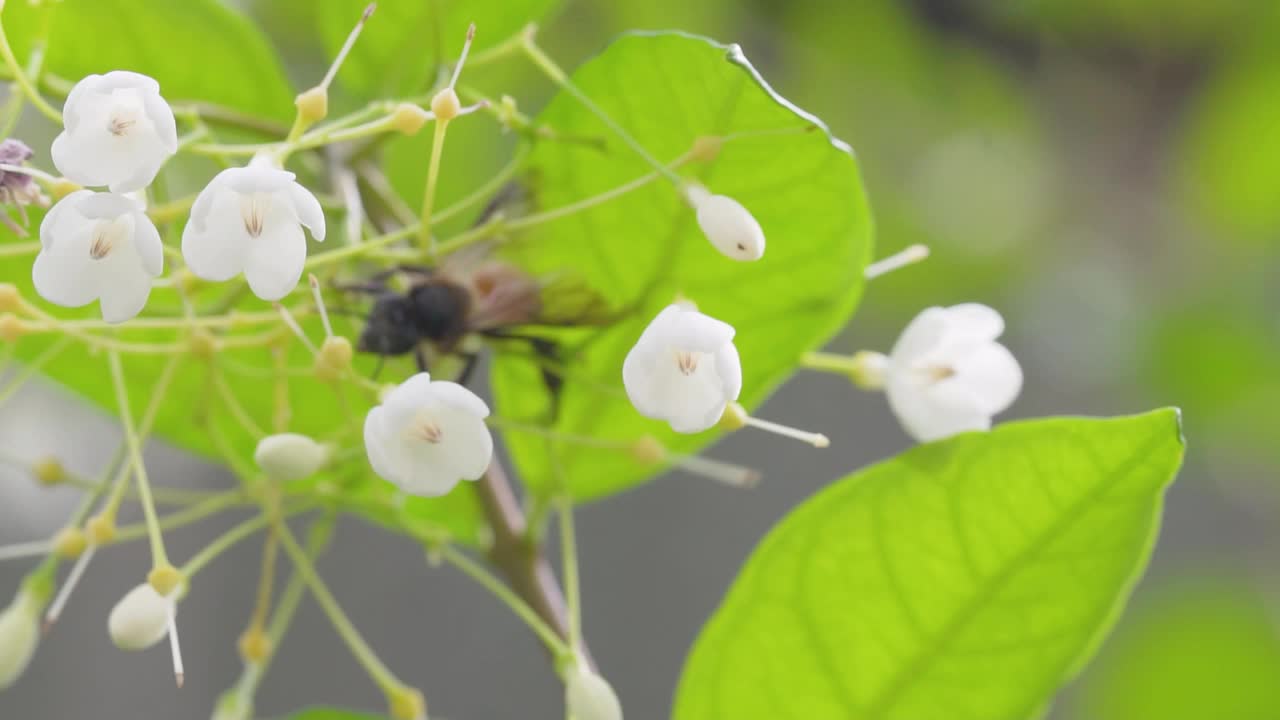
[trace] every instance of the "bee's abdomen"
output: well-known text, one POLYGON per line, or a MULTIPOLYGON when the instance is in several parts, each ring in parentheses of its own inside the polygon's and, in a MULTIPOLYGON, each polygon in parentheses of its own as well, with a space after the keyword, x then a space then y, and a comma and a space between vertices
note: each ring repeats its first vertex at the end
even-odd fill
POLYGON ((415 312, 415 320, 423 336, 437 342, 446 342, 460 339, 467 331, 467 318, 470 307, 470 298, 466 288, 450 283, 437 282, 424 284, 411 290, 410 296, 415 312))

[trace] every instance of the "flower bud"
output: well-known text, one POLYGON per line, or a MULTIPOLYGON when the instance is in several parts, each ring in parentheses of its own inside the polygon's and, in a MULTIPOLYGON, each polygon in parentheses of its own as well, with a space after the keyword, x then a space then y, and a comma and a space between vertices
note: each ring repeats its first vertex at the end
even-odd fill
POLYGON ((325 446, 304 435, 293 433, 282 433, 265 437, 258 443, 254 456, 255 462, 271 478, 281 481, 291 481, 311 476, 328 460, 329 451, 325 446))
POLYGON ((608 682, 601 676, 580 665, 576 665, 568 671, 566 679, 565 701, 569 712, 575 720, 622 720, 623 715, 619 700, 608 682))
POLYGON ((7 689, 22 675, 33 656, 39 639, 39 618, 41 610, 39 600, 27 589, 23 588, 18 593, 9 606, 0 612, 0 690, 7 689))
POLYGON ((391 127, 404 135, 414 135, 419 132, 432 115, 416 104, 402 102, 397 105, 390 115, 388 121, 391 127))
POLYGON ((84 552, 88 545, 87 535, 77 527, 69 527, 62 530, 54 537, 53 544, 54 552, 60 557, 67 559, 77 558, 84 552))
POLYGON ((446 87, 433 97, 430 104, 431 109, 438 121, 446 122, 456 117, 461 109, 460 99, 452 87, 446 87))
POLYGON ((14 312, 18 310, 22 301, 20 292, 13 283, 0 283, 0 312, 14 312))
POLYGON ((426 703, 423 694, 415 688, 405 687, 399 687, 390 691, 387 696, 390 717, 396 720, 426 720, 426 703))
POLYGON ((91 518, 86 524, 87 533, 92 544, 99 546, 105 545, 113 540, 116 534, 116 527, 114 515, 103 514, 91 518))
POLYGON ((298 115, 302 123, 307 127, 325 118, 328 112, 328 103, 327 90, 321 86, 316 86, 298 95, 295 99, 295 105, 298 111, 298 115))
POLYGON ((142 583, 131 590, 113 608, 108 619, 108 629, 114 644, 121 649, 133 651, 142 650, 153 646, 167 635, 169 615, 173 610, 172 602, 159 594, 150 583, 142 583))
POLYGON ((335 335, 326 337, 317 354, 313 370, 319 380, 326 381, 336 381, 350 368, 353 356, 353 349, 351 343, 347 338, 335 335))
POLYGON ((686 199, 696 212, 697 221, 704 234, 717 250, 730 259, 745 261, 759 260, 763 255, 765 248, 765 237, 762 229, 750 212, 736 200, 723 195, 713 195, 705 188, 696 184, 689 184, 684 189, 686 199))
POLYGON ((18 317, 11 313, 0 314, 0 341, 12 343, 16 341, 28 332, 29 325, 18 317))
POLYGON ((58 485, 66 481, 67 475, 65 468, 57 458, 50 456, 36 461, 32 467, 32 472, 39 483, 48 486, 58 485))
POLYGON ((272 643, 269 637, 259 628, 253 628, 242 634, 238 642, 238 648, 242 659, 247 663, 262 663, 272 652, 272 643))

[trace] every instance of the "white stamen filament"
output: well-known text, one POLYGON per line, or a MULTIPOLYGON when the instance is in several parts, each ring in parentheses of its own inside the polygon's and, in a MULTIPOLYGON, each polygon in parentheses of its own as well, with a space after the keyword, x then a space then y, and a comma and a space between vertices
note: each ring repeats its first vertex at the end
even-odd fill
POLYGON ((468 54, 476 31, 475 23, 471 23, 468 29, 463 49, 462 49, 458 63, 456 64, 448 87, 453 88, 455 87, 468 54))
POLYGON ((921 261, 929 257, 930 252, 928 247, 922 244, 914 244, 895 254, 868 265, 864 271, 864 278, 870 280, 921 261))
POLYGON ((246 232, 253 238, 259 238, 264 230, 265 219, 271 205, 271 194, 255 192, 242 196, 241 205, 242 218, 246 232))
POLYGON ((805 431, 749 416, 746 416, 743 420, 746 425, 804 442, 816 448, 827 448, 830 444, 829 438, 823 434, 805 431))
POLYGON ((755 487, 760 482, 761 474, 757 470, 739 465, 713 459, 692 455, 671 456, 675 465, 685 471, 735 488, 748 488, 755 487))
POLYGON ((96 546, 90 543, 77 559, 66 579, 46 613, 44 618, 43 629, 46 632, 56 623, 72 592, 78 584, 95 552, 96 546))
POLYGON ((698 366, 699 358, 700 353, 689 351, 676 351, 676 364, 681 373, 686 376, 692 375, 696 370, 698 366))
POLYGON ((376 3, 370 3, 365 9, 357 23, 350 32, 319 86, 326 90, 332 82, 341 66, 361 32, 366 22, 376 9, 376 3))
POLYGON ((113 221, 103 220, 95 224, 93 239, 90 245, 89 254, 91 259, 100 260, 108 256, 114 248, 117 240, 121 239, 124 233, 120 220, 113 221))
POLYGON ((280 314, 284 322, 295 335, 314 356, 318 351, 316 347, 305 334, 300 326, 289 310, 279 303, 275 303, 276 308, 280 314))
POLYGON ((16 544, 0 547, 0 561, 45 555, 53 551, 53 544, 44 540, 16 544))
POLYGON ((113 114, 108 124, 108 131, 113 135, 119 137, 126 135, 131 128, 137 123, 136 117, 124 116, 113 114))
POLYGON ((170 643, 174 674, 177 687, 182 688, 185 681, 185 675, 183 662, 176 623, 176 610, 171 603, 168 619, 168 635, 170 643))
POLYGON ((443 433, 440 427, 434 422, 428 419, 422 419, 413 427, 417 437, 433 444, 438 444, 443 439, 443 433))
POLYGON ((309 281, 312 294, 320 316, 325 331, 326 337, 333 337, 333 331, 329 317, 320 290, 318 278, 313 274, 309 274, 309 281))

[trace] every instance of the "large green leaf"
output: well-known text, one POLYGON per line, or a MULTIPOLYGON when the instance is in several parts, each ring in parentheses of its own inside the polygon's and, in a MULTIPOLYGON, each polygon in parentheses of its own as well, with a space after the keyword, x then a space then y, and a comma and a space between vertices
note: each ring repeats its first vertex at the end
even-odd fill
MULTIPOLYGON (((461 51, 468 25, 475 22, 477 31, 472 50, 478 52, 506 40, 528 23, 537 21, 559 4, 559 0, 379 0, 374 18, 367 25, 337 77, 344 87, 361 95, 401 95, 423 91, 429 86, 440 63, 453 63, 461 51)), ((369 0, 327 0, 313 4, 326 50, 335 53, 340 48, 369 0)))
POLYGON ((137 71, 157 78, 168 101, 203 100, 278 119, 287 119, 293 113, 293 94, 276 57, 259 31, 245 18, 217 0, 183 0, 179 2, 142 2, 138 0, 64 0, 35 7, 26 2, 9 2, 4 9, 5 26, 20 58, 26 58, 32 36, 46 11, 50 13, 51 21, 46 69, 74 81, 86 75, 120 69, 137 71))
POLYGON ((1137 602, 1082 679, 1073 717, 1083 720, 1203 720, 1207 718, 1280 718, 1280 636, 1266 595, 1237 578, 1199 578, 1167 584, 1137 602))
MULTIPOLYGON (((568 333, 561 340, 572 346, 556 428, 566 433, 625 443, 652 434, 679 452, 695 452, 717 437, 716 431, 685 437, 638 415, 627 401, 621 383, 622 360, 651 318, 680 294, 695 301, 701 310, 734 325, 744 369, 743 404, 752 408, 793 371, 801 354, 819 346, 849 319, 861 294, 863 270, 871 253, 871 221, 856 162, 848 147, 831 137, 821 123, 775 94, 736 48, 679 33, 627 34, 574 73, 572 80, 655 156, 667 162, 683 155, 700 136, 731 136, 713 162, 693 163, 683 170, 717 192, 737 198, 759 219, 769 241, 765 256, 757 263, 736 263, 718 254, 700 232, 691 211, 665 179, 581 213, 541 226, 512 244, 510 254, 535 272, 577 272, 619 308, 631 308, 627 318, 599 334, 568 333)), ((534 148, 528 163, 537 202, 542 209, 563 206, 638 178, 651 170, 574 97, 561 92, 537 119, 563 134, 607 139, 605 150, 586 144, 543 142, 534 148)), ((563 467, 574 496, 584 500, 630 487, 656 472, 617 450, 578 445, 564 448, 563 467)), ((495 397, 500 414, 532 421, 549 420, 551 406, 534 361, 506 354, 494 364, 495 397)), ((552 485, 547 445, 540 439, 510 432, 507 443, 526 483, 538 492, 552 485)))
POLYGON ((1111 420, 1055 419, 1007 424, 990 433, 968 434, 918 448, 839 481, 792 512, 762 542, 698 640, 687 663, 677 696, 675 717, 679 720, 821 718, 861 720, 921 720, 928 717, 1021 720, 1033 716, 1087 659, 1113 621, 1151 553, 1163 495, 1184 453, 1177 411, 1168 409, 1111 420))

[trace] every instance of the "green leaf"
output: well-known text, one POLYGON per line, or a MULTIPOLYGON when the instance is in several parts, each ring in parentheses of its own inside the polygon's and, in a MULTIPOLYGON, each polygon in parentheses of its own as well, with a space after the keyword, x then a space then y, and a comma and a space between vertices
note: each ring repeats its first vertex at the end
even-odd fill
POLYGON ((1185 578, 1162 587, 1137 602, 1082 679, 1073 717, 1083 720, 1203 720, 1207 718, 1280 718, 1280 638, 1266 596, 1240 578, 1185 578))
MULTIPOLYGON (((459 57, 469 24, 476 23, 477 31, 471 52, 478 53, 511 37, 527 24, 538 20, 559 4, 559 0, 431 0, 379 0, 375 12, 338 74, 339 83, 359 95, 403 95, 425 91, 442 64, 451 66, 459 57)), ((321 35, 330 56, 337 53, 369 0, 326 0, 314 4, 321 35)))
POLYGON ((268 117, 285 120, 293 115, 293 94, 276 57, 260 32, 245 18, 217 0, 184 0, 180 2, 141 2, 137 0, 63 0, 36 8, 25 2, 9 2, 4 9, 4 23, 20 60, 26 60, 32 39, 46 12, 51 20, 45 68, 74 82, 89 74, 122 69, 144 73, 157 79, 168 101, 203 100, 268 117))
MULTIPOLYGON (((715 160, 688 164, 682 172, 743 203, 761 223, 769 242, 762 261, 740 264, 718 254, 698 229, 693 214, 670 183, 663 179, 591 209, 542 226, 511 244, 511 255, 534 272, 575 272, 618 307, 632 309, 622 321, 600 333, 562 333, 567 365, 556 430, 622 446, 653 434, 675 452, 696 452, 718 436, 715 431, 693 436, 674 435, 664 424, 642 418, 626 400, 621 381, 622 360, 653 315, 680 295, 694 300, 702 311, 733 324, 744 369, 742 404, 754 408, 795 369, 800 355, 823 344, 852 314, 861 295, 863 270, 872 251, 871 220, 856 161, 847 146, 831 137, 822 123, 776 95, 735 47, 677 33, 627 34, 573 74, 572 80, 658 159, 672 162, 703 136, 729 136, 715 160)), ((605 149, 589 144, 545 141, 535 146, 527 164, 539 208, 560 207, 629 182, 652 171, 575 98, 561 92, 537 119, 563 135, 605 140, 605 149)), ((661 468, 641 465, 620 449, 565 445, 562 462, 573 496, 587 499, 626 489, 655 474, 661 468)), ((501 354, 493 371, 496 403, 502 415, 540 423, 550 418, 552 404, 535 361, 501 354)), ((543 493, 553 486, 545 441, 512 431, 507 444, 526 484, 543 493)))
POLYGON ((1056 419, 1006 424, 989 433, 963 435, 917 448, 837 482, 793 511, 762 541, 697 642, 687 662, 677 696, 677 720, 821 718, 868 720, 918 720, 925 718, 1024 720, 1046 706, 1054 692, 1082 666, 1113 622, 1146 563, 1155 539, 1163 493, 1180 464, 1183 448, 1177 410, 1168 409, 1112 420, 1056 419))

